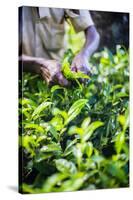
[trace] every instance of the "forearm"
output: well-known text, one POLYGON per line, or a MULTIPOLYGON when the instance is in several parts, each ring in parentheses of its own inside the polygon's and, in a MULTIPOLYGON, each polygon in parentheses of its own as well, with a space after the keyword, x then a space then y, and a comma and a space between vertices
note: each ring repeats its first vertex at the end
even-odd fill
POLYGON ((85 31, 86 41, 84 46, 82 50, 80 51, 89 58, 94 52, 98 47, 100 39, 99 33, 97 31, 95 27, 96 26, 92 26, 88 27, 85 31))

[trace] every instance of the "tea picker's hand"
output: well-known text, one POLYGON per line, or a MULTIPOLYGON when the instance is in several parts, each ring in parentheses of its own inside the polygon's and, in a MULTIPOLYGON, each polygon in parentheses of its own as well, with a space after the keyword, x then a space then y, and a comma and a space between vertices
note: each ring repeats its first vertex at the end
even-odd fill
POLYGON ((48 84, 53 83, 57 83, 63 86, 67 86, 68 84, 68 82, 64 77, 61 71, 61 66, 59 62, 55 60, 46 60, 40 59, 38 62, 40 66, 40 72, 43 78, 48 84))
POLYGON ((100 38, 99 33, 97 31, 95 26, 93 25, 89 26, 87 26, 89 27, 85 29, 85 34, 86 40, 84 46, 81 51, 77 54, 72 63, 71 68, 74 71, 81 71, 89 75, 91 75, 91 70, 89 66, 88 60, 90 57, 94 52, 97 48, 99 44, 100 38))
POLYGON ((91 68, 89 67, 88 58, 84 53, 81 52, 75 56, 72 62, 71 66, 71 70, 77 72, 77 71, 81 71, 86 74, 91 75, 91 68))

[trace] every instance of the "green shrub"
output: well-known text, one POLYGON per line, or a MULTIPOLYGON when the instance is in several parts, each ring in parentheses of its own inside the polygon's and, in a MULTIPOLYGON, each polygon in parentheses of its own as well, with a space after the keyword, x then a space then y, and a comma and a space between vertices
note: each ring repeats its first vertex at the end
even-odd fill
MULTIPOLYGON (((49 87, 46 84, 38 75, 23 74, 23 79, 21 83, 22 87, 22 98, 20 98, 20 115, 23 119, 20 122, 20 136, 19 134, 20 157, 23 162, 22 176, 21 178, 20 191, 24 193, 58 192, 63 191, 68 191, 85 190, 103 188, 111 188, 128 187, 129 183, 129 157, 128 153, 129 147, 129 84, 128 53, 123 47, 117 46, 114 56, 106 47, 103 51, 94 54, 90 62, 92 67, 93 75, 88 78, 85 84, 81 83, 78 78, 82 78, 83 74, 72 75, 70 70, 62 70, 66 77, 72 80, 71 87, 66 88, 56 85, 49 87)), ((70 49, 65 55, 63 62, 63 66, 69 67, 71 60, 70 49)))

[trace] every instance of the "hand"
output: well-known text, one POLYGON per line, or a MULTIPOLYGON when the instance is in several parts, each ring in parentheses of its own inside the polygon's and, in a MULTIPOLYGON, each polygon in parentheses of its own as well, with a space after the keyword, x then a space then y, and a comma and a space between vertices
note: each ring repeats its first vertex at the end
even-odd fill
POLYGON ((80 52, 80 53, 76 55, 72 62, 71 67, 72 71, 78 72, 76 71, 81 71, 86 74, 91 75, 91 70, 89 66, 88 59, 88 58, 85 54, 80 52))
POLYGON ((40 59, 39 58, 38 63, 40 66, 40 72, 43 78, 44 79, 45 79, 48 84, 52 83, 54 83, 52 82, 57 83, 63 86, 67 86, 68 84, 68 82, 64 77, 61 71, 61 66, 59 62, 55 60, 50 60, 40 59))

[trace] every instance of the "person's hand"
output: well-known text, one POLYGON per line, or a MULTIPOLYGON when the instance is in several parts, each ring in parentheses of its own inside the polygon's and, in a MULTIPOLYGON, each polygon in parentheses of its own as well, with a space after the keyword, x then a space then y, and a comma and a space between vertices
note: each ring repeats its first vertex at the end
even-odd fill
POLYGON ((71 66, 71 70, 76 72, 81 71, 86 74, 91 75, 91 68, 89 67, 88 58, 85 54, 80 52, 80 53, 75 56, 72 62, 71 66))
POLYGON ((69 84, 67 80, 64 77, 61 71, 61 66, 59 62, 55 60, 48 60, 40 59, 39 58, 38 63, 40 66, 40 72, 43 78, 48 84, 53 83, 57 83, 63 86, 67 86, 69 84))

